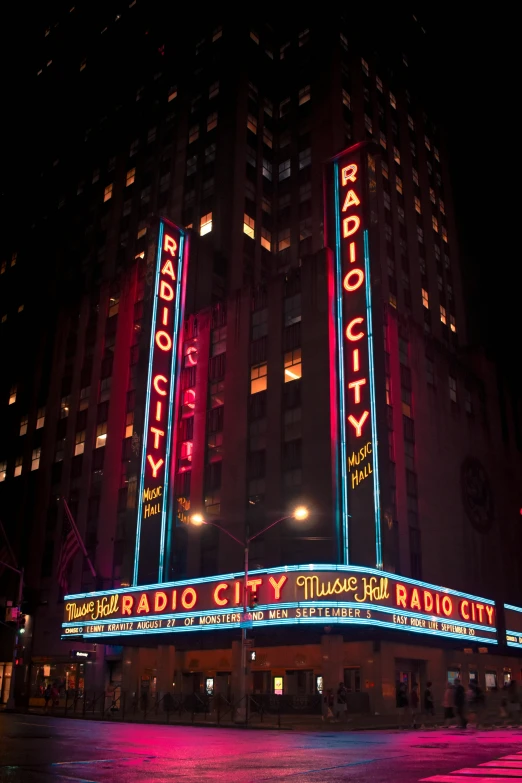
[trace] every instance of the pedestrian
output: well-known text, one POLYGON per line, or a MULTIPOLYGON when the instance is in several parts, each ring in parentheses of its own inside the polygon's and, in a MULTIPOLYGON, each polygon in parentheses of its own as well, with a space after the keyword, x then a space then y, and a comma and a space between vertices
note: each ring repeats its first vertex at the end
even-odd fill
POLYGON ((446 687, 444 694, 443 702, 444 714, 444 722, 447 727, 454 718, 454 687, 452 683, 448 681, 446 687))
POLYGON ((45 689, 43 694, 44 700, 44 712, 47 712, 49 703, 51 700, 51 686, 52 685, 48 684, 45 689))
POLYGON ((51 698, 52 706, 53 708, 59 706, 59 689, 56 684, 57 683, 54 683, 51 688, 51 698))
POLYGON ((466 704, 466 692, 461 682, 460 678, 455 678, 455 686, 454 701, 457 715, 460 721, 461 728, 466 729, 467 727, 466 704))
POLYGON ((521 710, 520 697, 518 690, 517 681, 512 679, 509 684, 507 691, 508 692, 507 709, 509 715, 512 722, 519 723, 521 710))
POLYGON ((337 706, 336 715, 337 719, 341 722, 345 722, 347 715, 347 695, 348 693, 344 682, 340 682, 337 691, 337 706))
POLYGON ((434 716, 435 712, 434 705, 434 700, 432 690, 432 682, 428 680, 424 694, 424 709, 425 713, 429 715, 434 716))
POLYGON ((335 716, 333 711, 334 701, 333 693, 332 689, 328 689, 324 692, 323 699, 323 721, 328 722, 333 721, 335 716))
POLYGON ((398 684, 397 691, 396 704, 400 711, 400 722, 401 728, 405 728, 408 719, 409 709, 409 705, 408 694, 405 682, 401 682, 398 684))
POLYGON ((416 729, 417 725, 417 721, 419 712, 419 704, 420 702, 417 684, 413 683, 410 696, 411 722, 412 729, 416 729))

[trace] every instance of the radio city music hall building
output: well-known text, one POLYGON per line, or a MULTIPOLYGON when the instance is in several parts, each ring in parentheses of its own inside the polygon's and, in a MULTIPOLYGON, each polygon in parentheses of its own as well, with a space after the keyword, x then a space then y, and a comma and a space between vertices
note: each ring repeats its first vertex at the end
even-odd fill
POLYGON ((173 47, 164 18, 137 2, 111 22, 79 8, 58 20, 76 46, 68 49, 52 24, 39 52, 45 68, 35 70, 37 100, 58 110, 59 83, 72 84, 74 131, 61 138, 58 113, 53 120, 59 145, 41 144, 40 211, 24 230, 14 221, 1 265, 3 383, 0 501, 15 551, 25 565, 32 604, 24 654, 15 670, 18 688, 37 700, 46 682, 57 680, 70 689, 116 689, 135 694, 239 694, 240 632, 246 622, 249 641, 248 691, 258 695, 313 696, 345 679, 353 710, 393 711, 397 682, 433 682, 439 699, 448 677, 477 678, 484 688, 499 687, 522 672, 522 589, 519 570, 521 456, 516 444, 516 419, 485 356, 469 347, 444 135, 418 98, 416 51, 377 56, 364 30, 339 17, 317 25, 212 23, 173 47), (65 599, 55 580, 64 525, 61 497, 66 497, 95 568, 95 578, 79 553, 73 563, 65 599), (250 543, 247 615, 243 613, 243 549, 213 525, 190 525, 195 513, 241 540, 288 516, 250 543), (49 276, 30 275, 35 245, 46 260, 49 276), (289 517, 299 504, 309 509, 304 521, 289 517))

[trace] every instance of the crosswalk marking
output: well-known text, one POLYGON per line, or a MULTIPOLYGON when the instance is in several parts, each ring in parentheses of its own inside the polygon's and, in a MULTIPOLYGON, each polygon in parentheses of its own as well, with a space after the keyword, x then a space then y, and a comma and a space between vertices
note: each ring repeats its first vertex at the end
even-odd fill
POLYGON ((472 768, 463 768, 452 771, 450 774, 442 775, 436 775, 421 779, 420 783, 462 783, 467 778, 470 783, 514 783, 515 780, 522 778, 522 752, 517 754, 511 754, 492 761, 484 762, 472 768))

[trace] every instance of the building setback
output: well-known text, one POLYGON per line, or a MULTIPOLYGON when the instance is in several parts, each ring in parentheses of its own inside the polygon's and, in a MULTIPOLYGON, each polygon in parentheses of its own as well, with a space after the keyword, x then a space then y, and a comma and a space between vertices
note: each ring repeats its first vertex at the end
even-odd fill
MULTIPOLYGON (((0 506, 5 527, 26 577, 29 624, 16 676, 18 691, 37 701, 49 681, 60 681, 62 689, 120 689, 128 693, 239 693, 241 597, 230 580, 241 580, 244 552, 215 526, 190 526, 191 515, 200 514, 242 541, 303 504, 310 510, 307 520, 287 519, 251 542, 248 569, 266 579, 301 573, 288 567, 304 566, 335 594, 344 606, 309 607, 297 581, 290 598, 261 597, 252 632, 256 649, 248 686, 254 693, 314 696, 345 678, 354 710, 393 711, 397 682, 434 682, 439 700, 447 677, 477 677, 484 688, 521 678, 522 614, 504 612, 503 605, 522 606, 519 564, 522 460, 516 437, 517 418, 488 359, 469 345, 445 137, 422 91, 424 37, 415 18, 401 19, 396 37, 367 26, 365 18, 332 17, 319 23, 221 19, 186 28, 182 41, 167 34, 177 21, 136 1, 117 14, 79 7, 51 20, 33 54, 35 110, 49 122, 34 141, 29 167, 38 175, 26 204, 15 189, 0 259, 0 337, 4 368, 0 382, 0 506), (172 435, 156 436, 171 449, 167 499, 142 483, 151 392, 151 350, 166 236, 186 237, 186 286, 183 320, 179 325, 179 369, 172 387, 172 435), (371 377, 348 392, 339 381, 339 352, 356 305, 341 289, 342 310, 335 310, 335 266, 356 222, 331 230, 336 220, 354 214, 368 233, 369 254, 360 243, 362 314, 372 326, 371 435, 343 454, 339 411, 370 389, 371 377), (56 579, 65 519, 62 497, 67 500, 97 575, 79 553, 72 563, 66 602, 56 579), (128 586, 152 590, 139 615, 123 612, 128 586), (164 502, 166 547, 160 569, 151 519, 161 517, 164 502), (339 179, 355 153, 331 159, 360 142, 357 177, 339 179), (200 589, 219 577, 224 587, 199 607, 200 589), (207 633, 178 629, 193 610, 207 633), (435 585, 455 591, 449 614, 435 585), (381 591, 360 593, 373 577, 387 580, 381 591), (68 606, 89 604, 88 592, 97 594, 84 616, 68 606), (335 175, 345 201, 335 213, 335 175), (166 583, 178 596, 162 607, 166 583), (137 566, 136 531, 139 517, 142 549, 137 566), (348 500, 343 517, 343 470, 348 500), (187 585, 199 596, 191 607, 187 585)), ((359 372, 359 362, 345 346, 347 371, 359 372)), ((15 588, 4 573, 0 593, 11 597, 15 588)), ((5 653, 3 694, 12 670, 5 653)))

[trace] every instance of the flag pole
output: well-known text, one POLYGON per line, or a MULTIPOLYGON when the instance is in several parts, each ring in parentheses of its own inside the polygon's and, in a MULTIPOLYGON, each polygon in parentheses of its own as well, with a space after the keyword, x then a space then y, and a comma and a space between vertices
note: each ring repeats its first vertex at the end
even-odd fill
POLYGON ((86 559, 93 577, 96 578, 97 576, 96 572, 92 563, 89 557, 85 546, 74 519, 64 496, 62 499, 67 516, 82 550, 83 554, 86 559))

